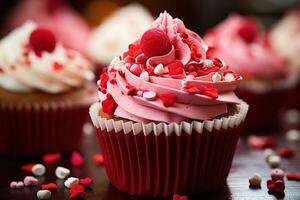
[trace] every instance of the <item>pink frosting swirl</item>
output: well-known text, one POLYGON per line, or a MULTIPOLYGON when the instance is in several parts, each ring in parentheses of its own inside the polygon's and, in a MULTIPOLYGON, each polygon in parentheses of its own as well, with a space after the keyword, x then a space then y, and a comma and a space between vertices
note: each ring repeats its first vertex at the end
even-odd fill
POLYGON ((222 61, 216 58, 210 57, 207 53, 207 46, 197 34, 185 28, 184 24, 181 20, 172 18, 167 12, 161 14, 153 23, 149 31, 146 31, 142 37, 129 46, 129 50, 122 55, 114 59, 98 81, 100 101, 105 112, 115 116, 139 122, 179 122, 187 120, 206 120, 211 119, 228 112, 227 105, 240 103, 239 99, 233 92, 242 78, 234 72, 222 61), (163 41, 159 41, 160 37, 167 37, 163 41), (153 44, 158 41, 158 46, 153 44), (156 48, 156 52, 152 51, 156 48), (159 43, 168 42, 163 44, 159 43))
POLYGON ((224 21, 214 28, 207 32, 204 38, 209 45, 213 47, 213 54, 218 57, 222 58, 225 62, 231 66, 233 66, 236 71, 243 75, 244 78, 248 79, 259 78, 257 79, 269 80, 286 77, 288 70, 285 62, 271 46, 269 42, 268 36, 259 30, 259 24, 253 19, 249 17, 242 17, 236 14, 230 16, 224 21))

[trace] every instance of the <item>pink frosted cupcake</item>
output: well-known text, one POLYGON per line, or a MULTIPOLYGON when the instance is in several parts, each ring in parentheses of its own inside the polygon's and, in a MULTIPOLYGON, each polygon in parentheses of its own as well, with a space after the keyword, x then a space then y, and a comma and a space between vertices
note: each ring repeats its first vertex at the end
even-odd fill
POLYGON ((290 68, 289 68, 284 60, 272 47, 269 43, 268 38, 262 31, 258 23, 253 18, 247 17, 242 17, 238 15, 230 15, 227 19, 211 30, 205 35, 205 40, 211 48, 211 54, 221 58, 243 76, 243 80, 237 92, 244 99, 248 102, 251 107, 248 117, 246 127, 251 130, 272 130, 277 129, 279 113, 283 105, 284 100, 288 91, 292 90, 295 86, 297 82, 297 74, 290 68))
MULTIPOLYGON (((300 6, 298 8, 290 11, 277 23, 274 26, 271 30, 270 35, 270 42, 274 47, 283 57, 287 59, 289 66, 295 69, 296 72, 300 75, 300 17, 300 6)), ((286 97, 286 102, 285 106, 289 108, 296 108, 300 111, 300 82, 298 82, 297 88, 290 92, 287 99, 286 97)))
POLYGON ((136 38, 140 35, 150 26, 153 19, 149 11, 145 8, 138 4, 131 4, 115 11, 107 18, 97 27, 92 31, 88 44, 88 52, 98 65, 97 72, 96 74, 99 75, 103 67, 107 67, 113 58, 119 55, 127 49, 129 43, 133 42, 136 38))
POLYGON ((66 152, 70 151, 78 146, 82 135, 82 126, 86 122, 88 107, 95 99, 91 92, 96 89, 96 86, 90 82, 93 78, 93 73, 91 69, 91 63, 88 61, 77 52, 63 47, 61 43, 57 42, 55 36, 50 30, 40 27, 33 22, 27 22, 13 31, 1 40, 0 45, 0 128, 1 132, 0 137, 1 142, 0 149, 0 155, 34 156, 49 152, 66 152))
POLYGON ((236 146, 248 108, 247 104, 239 99, 233 92, 242 78, 220 60, 207 55, 207 46, 197 34, 186 28, 181 20, 172 18, 166 11, 160 15, 152 24, 150 28, 137 40, 129 45, 129 49, 124 53, 113 60, 98 82, 100 102, 93 105, 90 109, 90 113, 93 123, 97 129, 97 134, 105 162, 106 171, 112 184, 120 190, 135 195, 157 197, 169 197, 176 193, 189 195, 214 190, 224 186, 230 169, 236 146))

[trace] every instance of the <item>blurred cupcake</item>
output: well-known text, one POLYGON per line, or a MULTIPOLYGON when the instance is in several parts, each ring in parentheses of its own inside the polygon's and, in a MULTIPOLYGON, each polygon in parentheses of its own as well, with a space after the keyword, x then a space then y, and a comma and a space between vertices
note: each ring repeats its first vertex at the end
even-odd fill
POLYGON ((263 33, 257 21, 249 17, 242 17, 238 15, 231 15, 224 21, 214 28, 208 31, 205 37, 205 41, 210 45, 210 54, 221 58, 243 76, 243 80, 237 92, 239 96, 249 103, 251 108, 248 117, 246 127, 251 130, 272 130, 277 129, 279 112, 283 105, 284 98, 286 98, 286 93, 295 87, 297 80, 297 75, 292 69, 288 67, 284 59, 278 55, 269 43, 267 35, 263 33))
POLYGON ((57 39, 63 43, 66 47, 74 49, 86 55, 86 44, 88 40, 90 32, 90 28, 84 20, 80 15, 61 0, 22 0, 8 15, 6 23, 6 29, 10 31, 16 28, 21 25, 28 20, 33 20, 39 25, 51 30, 55 35, 57 39))
MULTIPOLYGON (((295 69, 300 76, 300 17, 300 6, 297 9, 289 11, 271 30, 270 35, 270 39, 271 43, 278 52, 288 61, 288 65, 295 69)), ((286 104, 291 108, 296 108, 300 110, 300 82, 298 82, 297 89, 293 90, 288 96, 291 98, 286 98, 287 102, 286 104)))
POLYGON ((96 28, 92 31, 90 39, 88 45, 88 49, 89 53, 94 60, 98 63, 97 75, 99 75, 102 68, 108 66, 111 60, 115 57, 119 55, 123 52, 128 48, 128 44, 132 42, 140 35, 150 26, 153 19, 151 15, 145 8, 138 4, 131 4, 115 11, 96 28))
POLYGON ((90 109, 90 114, 97 131, 100 147, 104 157, 106 170, 111 183, 120 190, 135 195, 157 197, 169 197, 176 193, 188 195, 217 189, 225 185, 232 161, 236 146, 247 111, 249 106, 239 99, 233 92, 242 78, 216 57, 208 59, 206 45, 198 35, 186 28, 181 20, 172 18, 167 12, 161 14, 152 24, 151 28, 146 31, 139 39, 130 44, 127 51, 113 60, 98 82, 100 102, 93 105, 90 109))
POLYGON ((94 96, 91 91, 97 88, 93 83, 89 83, 94 77, 90 63, 76 51, 63 47, 61 43, 57 42, 55 36, 50 30, 40 27, 33 22, 29 21, 20 27, 14 30, 0 41, 0 128, 1 132, 0 137, 1 142, 0 149, 0 155, 30 156, 42 154, 48 152, 66 152, 70 151, 78 146, 82 135, 82 127, 87 119, 86 113, 90 104, 95 100, 94 96))

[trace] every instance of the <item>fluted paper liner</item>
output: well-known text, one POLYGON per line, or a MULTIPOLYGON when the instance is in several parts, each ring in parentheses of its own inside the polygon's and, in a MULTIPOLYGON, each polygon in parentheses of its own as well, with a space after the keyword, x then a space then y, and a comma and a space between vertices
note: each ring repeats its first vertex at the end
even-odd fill
POLYGON ((107 174, 112 184, 120 190, 135 195, 157 197, 170 197, 175 193, 188 195, 217 189, 226 184, 226 180, 231 166, 233 157, 241 130, 244 121, 248 110, 248 105, 242 101, 239 113, 228 117, 200 122, 195 121, 191 122, 173 123, 158 123, 160 124, 150 123, 146 124, 129 121, 125 121, 114 119, 106 119, 99 116, 99 110, 101 107, 99 103, 93 105, 90 109, 90 115, 94 125, 97 130, 97 135, 104 158, 104 162, 107 174))
POLYGON ((33 104, 27 103, 18 104, 14 103, 0 103, 0 128, 1 132, 0 137, 1 142, 0 149, 0 154, 10 156, 36 156, 51 152, 69 152, 79 146, 82 135, 82 128, 88 117, 87 113, 89 105, 79 104, 81 105, 73 105, 72 102, 57 102, 33 104))

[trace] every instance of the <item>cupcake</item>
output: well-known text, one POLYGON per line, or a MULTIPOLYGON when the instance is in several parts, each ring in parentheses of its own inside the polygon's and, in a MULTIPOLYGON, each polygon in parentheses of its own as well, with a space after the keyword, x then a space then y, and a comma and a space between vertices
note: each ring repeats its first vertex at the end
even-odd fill
MULTIPOLYGON (((287 60, 290 67, 294 68, 297 74, 300 75, 300 36, 299 32, 300 28, 300 6, 298 8, 290 11, 277 23, 272 27, 270 34, 270 42, 279 53, 287 60)), ((287 103, 285 104, 290 108, 296 108, 300 111, 300 82, 297 83, 297 88, 287 95, 291 98, 286 99, 287 103)))
POLYGON ((97 78, 100 73, 103 67, 108 66, 111 60, 115 57, 119 55, 127 49, 129 43, 133 42, 136 38, 140 35, 150 26, 153 19, 151 15, 145 8, 138 4, 131 4, 115 11, 96 28, 92 32, 88 44, 88 51, 92 58, 98 65, 96 70, 97 78))
POLYGON ((94 77, 91 67, 91 63, 75 51, 64 47, 61 43, 57 42, 53 33, 49 30, 39 26, 33 22, 29 21, 10 33, 0 41, 0 131, 1 129, 0 139, 2 143, 0 146, 0 154, 10 156, 14 155, 19 156, 34 156, 49 152, 68 152, 75 148, 79 145, 82 133, 82 127, 88 118, 87 114, 89 105, 96 99, 92 92, 96 87, 91 81, 94 77))
POLYGON ((292 90, 295 86, 297 81, 297 76, 292 69, 288 67, 285 60, 278 54, 270 44, 268 36, 261 29, 259 23, 254 19, 250 17, 244 17, 237 15, 232 15, 222 22, 214 28, 208 31, 204 38, 210 47, 210 54, 221 58, 235 70, 242 75, 244 78, 236 93, 249 104, 251 108, 249 112, 245 129, 252 130, 263 131, 276 130, 278 125, 278 117, 283 106, 284 100, 288 91, 292 90))
POLYGON ((139 38, 129 45, 128 50, 121 55, 113 59, 108 68, 101 76, 98 82, 99 90, 99 102, 92 105, 90 109, 90 116, 97 131, 97 135, 104 158, 106 171, 111 183, 120 190, 134 195, 154 197, 170 197, 176 193, 188 195, 215 190, 225 185, 237 143, 249 106, 233 93, 242 78, 219 59, 208 55, 207 46, 199 36, 185 27, 183 22, 177 18, 173 19, 168 13, 163 12, 139 38))
POLYGON ((88 40, 90 33, 90 28, 81 16, 74 10, 61 0, 21 0, 12 10, 9 14, 6 21, 6 29, 10 31, 18 27, 28 20, 33 20, 39 25, 51 30, 55 34, 56 38, 69 48, 71 48, 87 55, 86 48, 86 44, 88 40), (74 27, 77 27, 75 32, 74 27))

